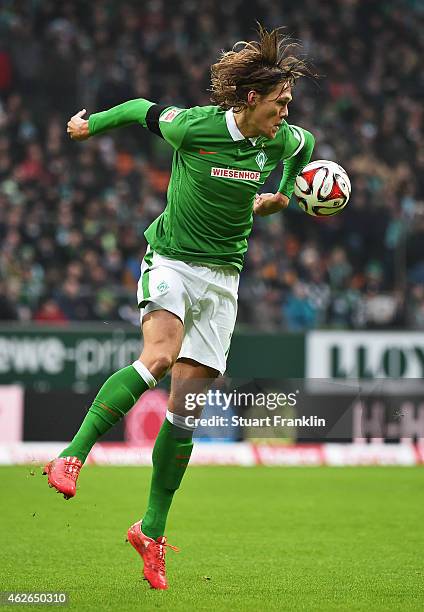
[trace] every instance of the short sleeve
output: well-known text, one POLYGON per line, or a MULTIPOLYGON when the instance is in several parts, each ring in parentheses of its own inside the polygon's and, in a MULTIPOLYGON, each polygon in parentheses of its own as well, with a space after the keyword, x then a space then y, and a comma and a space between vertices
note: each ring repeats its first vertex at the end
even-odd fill
POLYGON ((165 109, 161 114, 159 120, 159 124, 160 130, 164 138, 171 146, 177 150, 182 147, 188 130, 189 122, 189 109, 183 109, 173 106, 165 109))

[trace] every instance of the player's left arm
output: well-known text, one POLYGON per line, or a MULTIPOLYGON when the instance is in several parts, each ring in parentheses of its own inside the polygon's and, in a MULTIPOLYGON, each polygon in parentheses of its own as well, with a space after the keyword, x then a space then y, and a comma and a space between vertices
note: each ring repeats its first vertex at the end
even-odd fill
POLYGON ((296 126, 288 126, 291 132, 299 136, 300 140, 294 152, 284 160, 284 169, 282 178, 279 186, 278 191, 290 199, 293 193, 296 177, 308 163, 311 158, 315 142, 314 136, 308 131, 296 126))
POLYGON ((284 168, 283 175, 278 190, 276 194, 268 193, 256 195, 253 209, 255 214, 262 216, 266 216, 285 209, 288 205, 294 189, 295 180, 297 176, 310 160, 313 150, 315 142, 314 136, 308 131, 296 126, 287 126, 289 131, 289 145, 293 149, 290 153, 289 157, 284 160, 284 168))

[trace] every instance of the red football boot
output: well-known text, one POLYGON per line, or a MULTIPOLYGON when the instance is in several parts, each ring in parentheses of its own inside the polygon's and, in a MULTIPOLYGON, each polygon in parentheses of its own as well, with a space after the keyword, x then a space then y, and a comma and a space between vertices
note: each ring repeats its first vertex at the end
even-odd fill
POLYGON ((167 544, 166 537, 162 536, 155 540, 145 535, 141 530, 141 520, 130 527, 127 533, 128 540, 142 558, 144 563, 144 577, 150 584, 152 588, 164 590, 168 589, 168 585, 165 572, 165 560, 166 546, 179 553, 179 548, 167 544))
POLYGON ((83 464, 77 457, 64 457, 54 459, 45 466, 43 473, 48 475, 48 483, 50 487, 56 488, 58 492, 63 494, 65 499, 69 499, 76 495, 76 482, 83 464))

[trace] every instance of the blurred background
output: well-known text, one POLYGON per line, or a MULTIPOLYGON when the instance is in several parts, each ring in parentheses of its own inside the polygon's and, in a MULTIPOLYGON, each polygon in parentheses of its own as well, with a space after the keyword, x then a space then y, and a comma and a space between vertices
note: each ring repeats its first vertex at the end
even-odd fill
MULTIPOLYGON (((288 120, 312 131, 318 141, 312 158, 336 160, 348 170, 353 186, 351 201, 341 216, 316 220, 302 213, 294 200, 286 213, 256 220, 240 288, 239 326, 264 330, 424 328, 424 190, 423 101, 424 79, 423 3, 418 0, 375 1, 330 0, 318 8, 313 0, 270 2, 266 0, 215 2, 208 0, 152 0, 144 3, 124 1, 3 1, 0 16, 0 320, 47 322, 126 320, 138 325, 135 290, 145 246, 143 231, 164 208, 172 152, 169 146, 137 125, 77 145, 66 138, 66 123, 71 114, 85 107, 88 115, 135 97, 184 106, 209 104, 209 68, 222 49, 229 49, 237 40, 254 38, 255 19, 269 28, 285 25, 288 33, 299 39, 321 77, 316 83, 305 80, 297 85, 288 120)), ((281 169, 266 186, 269 191, 277 187, 281 169)))
MULTIPOLYGON (((236 41, 254 39, 256 20, 269 28, 282 26, 303 44, 303 51, 321 76, 317 81, 304 80, 296 86, 288 120, 309 130, 317 137, 313 159, 333 159, 346 168, 352 183, 352 199, 341 215, 319 220, 302 213, 294 200, 285 214, 256 218, 240 286, 239 315, 230 362, 234 375, 346 377, 422 377, 424 360, 422 336, 418 332, 424 329, 424 168, 423 110, 424 4, 421 0, 328 0, 324 4, 313 1, 228 0, 223 4, 208 0, 93 1, 3 0, 0 11, 0 318, 4 323, 0 337, 0 382, 26 384, 26 392, 50 392, 56 387, 73 387, 86 410, 84 395, 139 351, 139 319, 135 295, 141 259, 146 247, 143 231, 164 208, 172 153, 170 146, 136 125, 76 145, 66 137, 66 121, 82 107, 89 114, 137 97, 182 106, 209 104, 209 69, 222 49, 229 49, 236 41), (315 355, 322 355, 324 366, 320 369, 310 356, 313 341, 315 355), (374 334, 383 330, 392 335, 378 338, 380 349, 375 353, 374 334), (46 323, 61 327, 62 336, 46 331, 46 323), (410 330, 410 336, 392 334, 392 330, 410 330), (251 333, 258 340, 252 357, 251 333), (366 336, 353 335, 366 329, 366 336)), ((266 184, 266 191, 276 190, 282 169, 266 184)), ((65 438, 80 418, 78 414, 65 438)))

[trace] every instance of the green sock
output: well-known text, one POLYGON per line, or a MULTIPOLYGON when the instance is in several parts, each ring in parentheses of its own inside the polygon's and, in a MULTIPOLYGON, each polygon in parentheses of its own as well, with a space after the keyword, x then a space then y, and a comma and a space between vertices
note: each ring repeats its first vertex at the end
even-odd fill
POLYGON ((80 428, 69 445, 60 453, 59 457, 76 456, 84 463, 92 447, 101 436, 105 433, 129 411, 139 398, 149 387, 154 385, 155 381, 147 369, 138 361, 137 368, 132 365, 126 367, 118 371, 108 378, 99 391, 92 404, 80 428), (140 372, 140 368, 143 372, 144 379, 140 372), (148 379, 146 383, 144 378, 148 379))
POLYGON ((193 446, 192 437, 193 433, 177 427, 165 419, 156 440, 152 455, 153 465, 153 471, 147 511, 142 522, 142 530, 144 534, 154 539, 164 534, 167 517, 175 491, 178 489, 188 464, 193 446))

